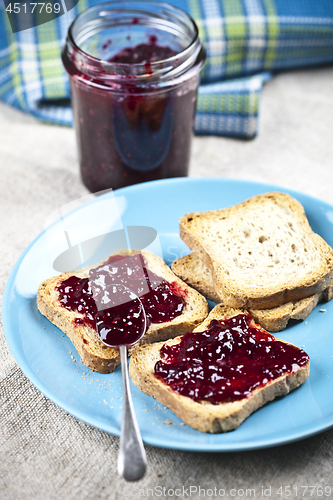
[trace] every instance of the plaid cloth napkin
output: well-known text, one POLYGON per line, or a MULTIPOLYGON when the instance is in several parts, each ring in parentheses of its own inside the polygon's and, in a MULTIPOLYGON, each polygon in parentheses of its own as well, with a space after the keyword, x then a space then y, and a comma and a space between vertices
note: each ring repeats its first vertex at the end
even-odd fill
MULTIPOLYGON (((333 63, 333 0, 169 0, 170 3, 186 10, 197 22, 202 40, 206 48, 207 58, 202 74, 202 83, 200 87, 195 122, 195 132, 199 134, 213 134, 249 138, 257 135, 260 98, 263 85, 271 76, 274 71, 333 63)), ((69 102, 69 85, 67 75, 62 65, 60 53, 64 43, 68 27, 78 13, 99 2, 98 0, 80 0, 76 6, 76 0, 66 0, 67 11, 64 15, 37 27, 13 33, 8 20, 3 0, 0 0, 0 98, 10 104, 28 112, 45 121, 66 125, 72 125, 72 113, 69 102)))

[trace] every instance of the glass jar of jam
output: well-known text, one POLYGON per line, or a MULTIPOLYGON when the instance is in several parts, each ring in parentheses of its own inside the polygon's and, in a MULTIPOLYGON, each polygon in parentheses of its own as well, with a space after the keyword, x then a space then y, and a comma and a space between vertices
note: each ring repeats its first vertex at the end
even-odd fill
POLYGON ((96 5, 80 14, 70 27, 62 56, 64 65, 70 77, 72 103, 82 179, 91 193, 110 188, 117 189, 131 184, 164 178, 187 176, 199 75, 205 59, 205 54, 195 22, 182 10, 161 2, 132 0, 113 2, 96 5))

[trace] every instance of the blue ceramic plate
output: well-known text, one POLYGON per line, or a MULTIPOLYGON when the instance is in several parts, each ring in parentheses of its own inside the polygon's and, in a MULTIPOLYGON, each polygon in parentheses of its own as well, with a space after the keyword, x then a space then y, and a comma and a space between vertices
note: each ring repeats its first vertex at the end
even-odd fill
MULTIPOLYGON (((91 425, 116 435, 120 433, 122 406, 122 391, 120 367, 111 374, 99 374, 88 369, 81 363, 76 351, 67 337, 39 313, 36 307, 36 293, 40 282, 55 273, 50 263, 49 233, 53 231, 50 225, 25 251, 13 269, 6 287, 3 303, 3 322, 9 346, 18 364, 29 379, 47 397, 66 411, 91 425)), ((274 401, 254 413, 235 431, 226 434, 212 435, 201 433, 186 426, 170 411, 150 397, 142 393, 132 384, 133 401, 144 441, 151 445, 178 449, 200 451, 231 451, 253 449, 272 446, 295 441, 325 430, 333 425, 333 400, 330 396, 333 392, 333 302, 316 306, 306 321, 292 324, 278 336, 304 348, 311 358, 311 375, 304 385, 287 396, 274 401)), ((174 259, 189 251, 178 236, 178 220, 184 213, 222 208, 238 203, 251 196, 274 190, 287 190, 270 185, 223 179, 192 179, 182 178, 142 184, 119 190, 114 193, 123 226, 144 225, 157 229, 164 260, 170 264, 174 259)), ((333 246, 333 207, 324 202, 296 192, 288 191, 303 204, 312 228, 333 246)), ((95 200, 81 206, 69 214, 69 218, 94 210, 95 200)), ((104 217, 113 218, 108 212, 104 217)), ((112 196, 106 193, 105 199, 112 196)))

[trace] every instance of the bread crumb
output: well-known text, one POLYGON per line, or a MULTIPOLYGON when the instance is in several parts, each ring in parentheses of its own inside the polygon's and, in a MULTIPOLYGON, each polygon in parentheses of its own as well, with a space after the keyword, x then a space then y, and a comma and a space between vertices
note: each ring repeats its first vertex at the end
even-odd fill
POLYGON ((324 308, 320 309, 320 312, 326 312, 326 309, 322 309, 324 308))
POLYGON ((172 425, 172 421, 168 419, 163 422, 163 423, 167 425, 172 425))

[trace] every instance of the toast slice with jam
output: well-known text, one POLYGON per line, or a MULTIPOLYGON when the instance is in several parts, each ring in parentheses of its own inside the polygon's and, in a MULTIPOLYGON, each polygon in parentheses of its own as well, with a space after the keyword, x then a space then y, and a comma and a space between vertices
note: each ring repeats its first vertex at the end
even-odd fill
POLYGON ((310 358, 303 350, 287 342, 277 339, 255 323, 248 313, 219 304, 210 313, 203 323, 191 332, 168 341, 142 346, 131 356, 129 367, 130 377, 136 386, 145 393, 155 398, 173 412, 189 426, 202 432, 219 433, 234 430, 250 415, 267 402, 285 395, 305 382, 309 375, 310 358))
POLYGON ((48 278, 39 287, 37 298, 37 307, 43 315, 69 337, 85 365, 93 370, 103 373, 111 373, 120 362, 119 349, 108 347, 99 338, 96 328, 96 316, 98 312, 94 295, 94 286, 103 290, 103 283, 116 284, 121 282, 135 291, 144 305, 148 319, 147 330, 140 342, 127 350, 130 354, 136 350, 139 344, 149 343, 169 339, 192 330, 208 315, 207 301, 203 296, 180 280, 170 269, 161 258, 147 251, 134 251, 120 250, 111 256, 106 261, 90 267, 48 278))

